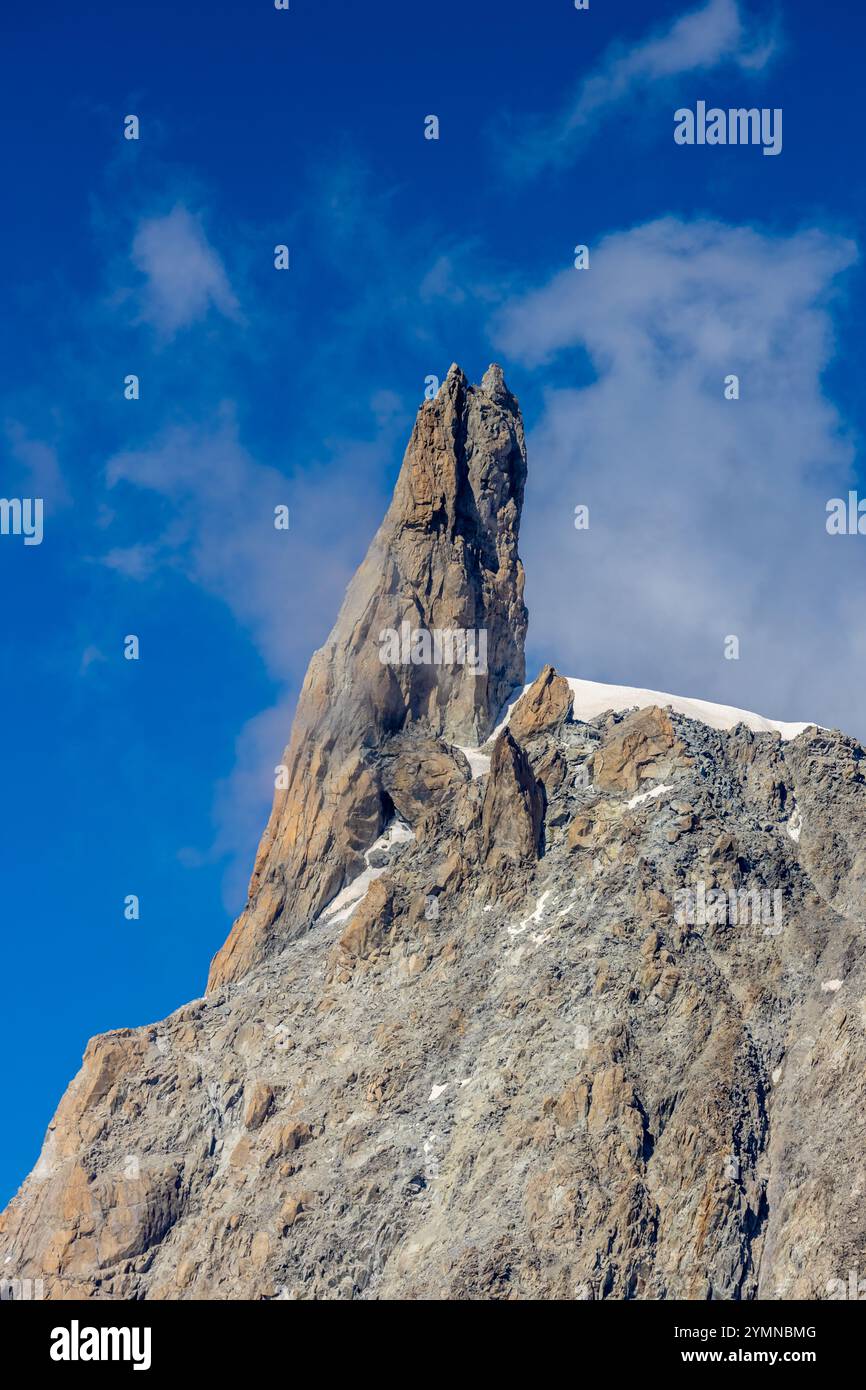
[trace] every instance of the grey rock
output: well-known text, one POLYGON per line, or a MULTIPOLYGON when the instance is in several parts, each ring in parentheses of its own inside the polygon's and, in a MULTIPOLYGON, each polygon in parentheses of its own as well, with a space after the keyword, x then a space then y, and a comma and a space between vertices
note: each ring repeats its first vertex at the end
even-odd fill
POLYGON ((578 727, 560 716, 561 679, 547 670, 522 742, 506 729, 495 739, 488 772, 473 780, 455 741, 486 738, 506 685, 522 678, 522 582, 515 547, 523 451, 516 406, 495 368, 475 392, 452 373, 434 410, 423 411, 389 526, 373 544, 378 580, 363 565, 328 647, 314 659, 298 721, 311 743, 291 753, 295 793, 309 789, 317 808, 294 850, 281 801, 260 852, 250 912, 267 899, 267 926, 213 977, 210 992, 158 1024, 95 1037, 51 1124, 38 1164, 0 1220, 0 1259, 7 1278, 43 1278, 48 1298, 810 1299, 846 1296, 850 1271, 866 1272, 863 1074, 866 1067, 866 752, 841 732, 810 728, 790 742, 742 727, 722 732, 671 711, 611 712, 578 727), (483 698, 459 680, 422 688, 411 672, 381 678, 366 665, 360 633, 415 604, 426 622, 484 614, 500 653, 483 698), (348 915, 311 912, 366 863, 380 872, 348 915), (390 851, 368 853, 388 817, 403 817, 415 835, 390 851), (305 904, 312 930, 279 930, 291 894, 305 904), (450 563, 457 564, 458 590, 444 603, 450 563), (434 457, 456 487, 438 488, 434 457), (593 784, 575 779, 591 757, 593 784))

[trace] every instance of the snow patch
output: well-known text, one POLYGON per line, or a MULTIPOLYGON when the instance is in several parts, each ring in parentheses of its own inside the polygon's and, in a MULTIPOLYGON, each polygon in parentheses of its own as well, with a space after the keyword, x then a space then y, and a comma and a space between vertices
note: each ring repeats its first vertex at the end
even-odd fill
POLYGON ((798 807, 795 809, 788 822, 786 827, 788 836, 795 842, 799 842, 802 829, 802 818, 798 807))
POLYGON ((377 850, 388 850, 394 845, 414 840, 416 835, 405 822, 395 816, 383 832, 364 854, 367 867, 341 890, 322 911, 316 920, 326 922, 330 925, 344 922, 348 919, 365 896, 372 883, 386 871, 387 866, 373 868, 369 862, 370 855, 377 850))
POLYGON ((441 1085, 433 1085, 429 1097, 429 1101, 435 1101, 447 1088, 448 1082, 441 1085))
MULTIPOLYGON (((784 742, 794 738, 808 728, 817 726, 812 722, 788 722, 769 719, 756 713, 725 705, 648 689, 616 685, 566 677, 573 696, 572 713, 575 720, 587 722, 608 711, 624 712, 631 709, 653 706, 668 707, 685 716, 721 730, 730 730, 742 723, 754 732, 779 732, 784 742)), ((491 736, 495 737, 508 723, 518 699, 530 687, 530 683, 511 697, 504 715, 491 736)))
POLYGON ((539 924, 546 900, 551 896, 551 890, 545 890, 539 898, 534 911, 530 916, 522 921, 518 927, 508 926, 508 932, 510 936, 520 936, 531 924, 539 924))
POLYGON ((840 979, 833 979, 821 983, 821 988, 822 992, 836 992, 842 987, 843 981, 840 979))
POLYGON ((729 730, 742 723, 755 732, 779 732, 783 740, 791 740, 814 724, 777 721, 738 708, 652 690, 605 684, 568 677, 568 684, 573 693, 573 717, 586 722, 609 710, 621 711, 635 707, 644 708, 655 704, 662 708, 669 706, 677 712, 717 729, 729 730))
POLYGON ((374 849, 378 847, 389 847, 396 844, 412 842, 416 837, 414 832, 407 823, 396 817, 390 822, 384 833, 365 855, 370 853, 374 849))
POLYGON ((483 754, 477 748, 458 746, 459 750, 466 758, 470 766, 473 780, 487 774, 490 768, 490 756, 483 754))
POLYGON ((656 798, 665 793, 674 790, 671 785, 660 784, 646 792, 640 793, 631 798, 627 803, 627 807, 631 809, 648 800, 656 798))
POLYGON ((385 872, 385 868, 373 868, 369 866, 344 887, 324 910, 317 919, 332 924, 341 923, 347 920, 366 894, 372 883, 385 872))

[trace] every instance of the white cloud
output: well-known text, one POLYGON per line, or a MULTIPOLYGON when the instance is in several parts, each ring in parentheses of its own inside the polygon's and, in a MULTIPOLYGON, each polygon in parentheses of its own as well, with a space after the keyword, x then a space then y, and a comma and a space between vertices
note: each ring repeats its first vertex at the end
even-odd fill
MULTIPOLYGON (((115 455, 107 464, 107 484, 118 492, 125 485, 154 494, 166 502, 170 520, 157 535, 141 538, 141 521, 134 511, 130 518, 137 539, 127 546, 116 545, 103 556, 103 563, 132 580, 147 581, 162 567, 171 567, 227 606, 285 690, 275 706, 250 719, 238 740, 235 770, 219 786, 215 802, 216 839, 208 851, 184 850, 183 862, 194 865, 224 854, 230 858, 224 887, 227 903, 236 911, 251 868, 251 852, 265 822, 273 795, 273 770, 288 740, 294 696, 313 651, 321 644, 335 620, 348 583, 382 517, 387 500, 382 485, 383 464, 406 434, 408 421, 397 395, 381 389, 370 399, 371 437, 365 440, 331 439, 322 463, 307 459, 304 472, 291 477, 256 461, 240 441, 231 405, 223 405, 213 425, 169 428, 147 448, 115 455), (274 507, 289 506, 290 530, 274 529, 274 507)), ((116 529, 130 513, 120 497, 112 527, 116 529)))
POLYGON ((617 43, 604 54, 597 68, 581 81, 565 106, 553 116, 535 120, 524 130, 512 130, 503 152, 508 167, 516 174, 528 175, 570 162, 585 138, 596 130, 601 120, 646 87, 687 73, 709 71, 724 64, 734 64, 747 73, 758 71, 768 63, 777 45, 772 37, 752 31, 742 17, 739 0, 708 0, 704 5, 683 15, 628 49, 617 43))
POLYGON ((5 423, 5 435, 11 458, 25 469, 27 474, 27 489, 32 495, 41 497, 54 510, 68 506, 72 500, 62 472, 56 450, 42 440, 32 438, 20 421, 10 420, 5 423))
POLYGON ((826 535, 826 499, 846 495, 854 449, 821 383, 834 349, 830 297, 834 280, 856 257, 851 242, 815 230, 777 237, 749 228, 667 218, 607 237, 595 250, 590 271, 566 271, 504 308, 493 328, 494 340, 509 356, 557 376, 572 368, 575 384, 548 389, 541 419, 528 440, 530 466, 523 534, 532 651, 570 675, 669 690, 750 708, 777 718, 809 719, 866 733, 860 693, 866 676, 866 642, 861 638, 865 539, 826 535), (575 531, 572 512, 580 502, 590 506, 590 529, 575 531), (740 400, 724 400, 723 379, 732 372, 740 376, 740 400), (724 660, 723 641, 730 634, 740 636, 740 661, 724 660))
POLYGON ((145 278, 141 299, 141 319, 153 326, 163 337, 172 338, 178 330, 203 319, 213 307, 229 319, 240 320, 239 305, 219 256, 206 238, 199 219, 182 206, 178 204, 168 215, 143 220, 139 225, 132 244, 132 259, 145 278))
POLYGON ((107 662, 107 658, 100 648, 93 644, 89 644, 82 652, 79 665, 79 674, 84 675, 88 670, 94 664, 107 662))
POLYGON ((463 304, 467 297, 466 292, 455 278, 453 256, 446 254, 440 254, 423 277, 419 290, 419 296, 422 304, 441 299, 454 304, 463 304))
POLYGON ((129 578, 141 580, 146 579, 158 565, 160 556, 160 547, 156 545, 133 544, 133 545, 117 547, 110 550, 101 558, 104 565, 129 578))
POLYGON ((251 847, 256 845, 264 828, 274 795, 275 767, 281 762, 283 751, 288 740, 296 697, 286 694, 274 705, 256 715, 245 724, 236 740, 234 765, 230 774, 217 784, 214 808, 216 834, 211 852, 215 856, 228 856, 228 866, 223 883, 223 900, 228 912, 237 913, 244 899, 252 867, 251 847))
POLYGON ((294 678, 333 623, 348 581, 384 509, 377 469, 406 425, 392 393, 379 391, 370 403, 375 432, 369 441, 330 440, 328 464, 320 470, 313 466, 292 478, 255 460, 240 441, 231 404, 221 406, 214 424, 170 427, 147 448, 117 454, 107 464, 107 482, 113 488, 124 482, 163 497, 170 503, 170 521, 158 534, 109 549, 102 562, 134 579, 147 579, 158 567, 169 565, 183 572, 189 580, 225 603, 257 647, 272 674, 279 678, 294 678), (273 510, 282 504, 290 509, 290 530, 276 530, 273 510))

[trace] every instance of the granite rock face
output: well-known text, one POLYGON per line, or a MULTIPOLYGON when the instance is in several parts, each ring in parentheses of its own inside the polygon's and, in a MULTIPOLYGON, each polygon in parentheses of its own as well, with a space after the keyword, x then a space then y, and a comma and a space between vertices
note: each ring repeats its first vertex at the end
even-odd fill
POLYGON ((38 1164, 0 1220, 0 1262, 6 1279, 43 1278, 46 1298, 465 1299, 809 1299, 847 1296, 850 1271, 866 1272, 863 1075, 866 1067, 866 752, 850 737, 812 727, 789 741, 739 725, 727 732, 656 706, 575 721, 563 678, 547 666, 480 754, 509 686, 521 678, 525 612, 516 541, 523 454, 519 415, 496 372, 475 392, 454 372, 416 428, 393 507, 324 651, 315 656, 288 756, 296 807, 279 798, 259 859, 254 900, 274 905, 268 931, 245 925, 213 973, 209 993, 156 1025, 95 1037, 50 1126, 38 1164), (431 625, 487 622, 497 657, 484 692, 455 677, 434 686, 407 668, 384 672, 360 632, 397 624, 410 608, 431 625), (287 894, 304 895, 304 929, 279 930, 287 894), (455 487, 422 486, 432 456, 455 487), (453 590, 445 554, 462 556, 453 590), (338 728, 343 700, 353 730, 338 728))
POLYGON ((388 512, 348 590, 337 621, 323 648, 314 654, 303 685, 284 762, 285 773, 257 854, 246 907, 212 966, 210 989, 238 979, 270 949, 273 939, 303 932, 317 913, 363 866, 363 854, 382 831, 394 809, 382 781, 382 750, 392 737, 413 729, 458 744, 483 742, 511 691, 523 683, 527 614, 523 599, 524 574, 517 547, 526 471, 523 425, 517 402, 507 389, 499 366, 491 366, 477 388, 454 365, 435 398, 420 409, 388 512))
POLYGON ((566 679, 556 673, 552 665, 546 665, 533 683, 521 696, 509 716, 509 729, 513 738, 524 741, 546 731, 554 731, 570 717, 572 702, 572 695, 566 679))

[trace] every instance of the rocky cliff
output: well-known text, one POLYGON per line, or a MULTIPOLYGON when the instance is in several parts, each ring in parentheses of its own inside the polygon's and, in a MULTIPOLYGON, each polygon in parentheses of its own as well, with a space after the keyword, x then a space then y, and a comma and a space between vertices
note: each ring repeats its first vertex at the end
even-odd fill
POLYGON ((284 763, 285 773, 256 857, 247 907, 212 966, 210 989, 238 979, 270 948, 274 938, 295 936, 339 890, 365 867, 363 855, 393 816, 406 776, 402 761, 413 759, 413 740, 392 741, 400 733, 474 743, 486 737, 507 695, 524 680, 524 643, 527 621, 517 540, 526 472, 522 419, 498 367, 492 365, 476 389, 454 365, 436 397, 420 410, 388 512, 351 584, 326 645, 313 656, 303 686, 284 763), (430 634, 439 637, 440 657, 465 655, 463 661, 412 659, 436 656, 430 634))
POLYGON ((95 1037, 50 1126, 38 1164, 0 1221, 0 1259, 6 1278, 43 1278, 46 1298, 824 1298, 866 1264, 861 1153, 864 1145, 866 818, 863 748, 850 738, 810 726, 795 730, 674 698, 592 691, 546 667, 494 730, 498 709, 523 677, 523 575, 516 547, 526 463, 519 410, 495 367, 475 389, 453 368, 435 401, 422 407, 388 514, 351 586, 331 637, 311 662, 285 761, 287 772, 256 860, 248 907, 213 966, 208 993, 157 1025, 95 1037), (486 630, 487 662, 451 659, 416 634, 486 630))

